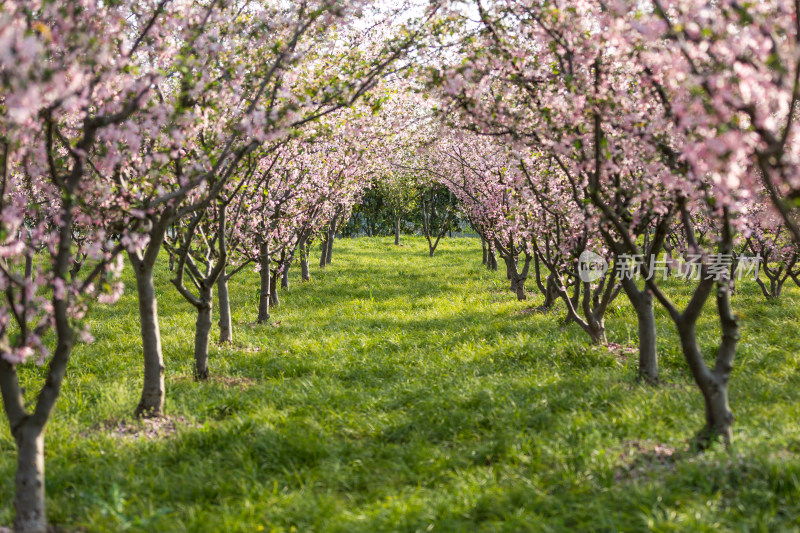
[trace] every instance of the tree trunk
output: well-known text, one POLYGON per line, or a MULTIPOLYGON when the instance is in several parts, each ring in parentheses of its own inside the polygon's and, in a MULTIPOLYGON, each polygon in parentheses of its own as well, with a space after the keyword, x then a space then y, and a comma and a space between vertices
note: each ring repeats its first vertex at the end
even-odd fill
POLYGON ((269 311, 270 297, 271 292, 270 287, 270 266, 269 245, 266 241, 260 244, 260 280, 259 303, 258 317, 257 321, 260 325, 266 323, 270 317, 269 311))
POLYGON ((212 322, 212 289, 203 287, 200 294, 201 305, 196 308, 198 313, 196 323, 194 356, 195 360, 194 373, 195 380, 206 380, 209 376, 208 361, 209 343, 210 333, 212 322))
POLYGON ((732 425, 734 420, 734 416, 729 406, 728 395, 727 381, 718 380, 715 375, 715 379, 702 389, 705 402, 706 416, 706 425, 698 437, 698 441, 702 446, 706 445, 717 436, 721 437, 725 445, 729 445, 732 437, 732 425))
POLYGON ((220 334, 219 343, 229 343, 233 341, 232 332, 232 321, 230 303, 230 298, 228 286, 228 280, 227 275, 223 272, 217 280, 219 309, 219 324, 220 334))
POLYGON ((510 289, 513 291, 515 290, 515 285, 513 273, 513 270, 515 270, 512 259, 508 256, 503 255, 502 257, 506 265, 506 277, 511 283, 510 289))
POLYGON ((713 371, 700 365, 693 364, 694 361, 699 361, 702 357, 696 340, 695 321, 687 320, 677 323, 683 351, 692 372, 704 398, 706 423, 697 436, 698 447, 705 449, 716 437, 721 437, 726 445, 730 443, 732 425, 734 418, 729 406, 727 385, 729 374, 719 373, 716 369, 713 371))
POLYGON ((309 250, 307 241, 303 241, 302 245, 300 248, 300 254, 301 276, 302 281, 310 281, 311 279, 309 268, 308 259, 309 250))
POLYGON ((488 264, 488 253, 487 248, 486 241, 484 237, 481 237, 482 253, 482 262, 483 266, 488 264))
POLYGON ((270 284, 269 305, 272 307, 276 307, 280 305, 280 301, 278 291, 278 272, 274 271, 271 277, 270 284))
POLYGON ((550 309, 556 302, 558 294, 557 284, 553 275, 549 274, 546 280, 545 289, 545 299, 543 305, 544 309, 550 309))
POLYGON ((289 291, 289 271, 290 265, 288 262, 284 267, 284 268, 281 274, 281 289, 289 291))
POLYGON ((638 377, 649 383, 656 383, 658 379, 658 364, 656 342, 656 326, 653 305, 653 295, 647 290, 639 290, 634 280, 626 278, 622 280, 622 285, 637 315, 639 352, 638 377))
POLYGON ((523 279, 519 276, 516 276, 515 281, 515 290, 518 301, 526 300, 525 279, 523 279))
POLYGON ((328 232, 327 229, 324 233, 324 238, 321 244, 321 252, 319 265, 321 269, 324 269, 327 263, 328 245, 328 232))
POLYGON ((399 247, 400 241, 400 225, 401 219, 398 215, 398 217, 395 217, 395 224, 394 228, 395 234, 395 240, 394 244, 399 247))
POLYGON ((32 278, 33 264, 33 258, 31 255, 27 255, 25 261, 25 269, 24 276, 26 280, 30 280, 32 278))
POLYGON ((329 230, 328 237, 326 243, 326 258, 325 260, 326 264, 330 264, 332 260, 332 253, 335 236, 336 220, 335 216, 333 221, 329 230))
POLYGON ((652 297, 649 293, 643 296, 644 302, 635 305, 638 323, 639 347, 639 365, 638 372, 639 378, 651 383, 657 383, 659 374, 656 341, 656 325, 652 301, 652 297))
POLYGON ((589 331, 591 343, 595 345, 607 345, 607 340, 605 330, 604 319, 600 318, 592 323, 591 330, 589 331))
POLYGON ((16 494, 14 503, 15 511, 14 532, 19 533, 44 533, 48 530, 45 507, 45 472, 44 449, 44 430, 29 422, 23 425, 21 429, 15 433, 18 455, 16 478, 16 494))
POLYGON ((489 270, 494 271, 498 271, 498 266, 496 254, 495 250, 490 248, 488 254, 488 263, 487 265, 489 270))
POLYGON ((153 279, 153 265, 149 261, 132 258, 136 278, 144 363, 144 380, 141 398, 135 412, 135 416, 149 418, 163 415, 165 395, 164 364, 160 335, 156 295, 153 279))

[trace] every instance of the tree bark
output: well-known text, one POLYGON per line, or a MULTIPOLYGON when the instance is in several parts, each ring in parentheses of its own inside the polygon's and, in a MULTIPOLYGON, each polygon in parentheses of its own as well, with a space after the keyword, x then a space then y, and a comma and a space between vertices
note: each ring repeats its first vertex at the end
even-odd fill
POLYGON ((656 342, 656 327, 653 304, 653 295, 646 289, 640 291, 634 280, 627 277, 621 280, 622 286, 637 315, 639 352, 638 374, 639 378, 649 383, 656 383, 658 379, 658 364, 656 342))
POLYGON ((327 230, 324 233, 324 238, 321 244, 321 252, 319 266, 322 269, 324 269, 327 263, 328 249, 328 240, 329 234, 327 230))
POLYGON ((397 216, 395 218, 395 223, 394 227, 395 233, 395 240, 394 244, 399 247, 400 241, 400 227, 401 217, 397 216))
POLYGON ((543 305, 544 308, 549 309, 555 304, 558 297, 558 293, 557 284, 554 277, 550 273, 546 280, 546 286, 545 299, 543 305))
MULTIPOLYGON (((702 450, 719 436, 727 446, 731 442, 731 430, 734 418, 729 406, 727 388, 731 364, 727 369, 721 364, 719 355, 715 369, 708 369, 702 361, 702 355, 697 344, 696 333, 696 320, 680 320, 677 325, 683 351, 692 372, 704 398, 706 423, 697 436, 697 444, 702 450)), ((737 327, 733 326, 732 330, 723 326, 723 340, 726 336, 732 340, 734 347, 739 337, 736 333, 737 327)), ((720 351, 724 350, 721 345, 720 351)))
POLYGON ((233 341, 232 330, 232 321, 230 303, 230 298, 228 284, 228 277, 224 271, 217 280, 219 309, 219 324, 220 334, 219 343, 229 343, 233 341))
POLYGON ((652 297, 648 292, 642 296, 642 301, 634 305, 637 314, 639 346, 639 363, 638 374, 639 378, 644 380, 649 383, 657 383, 659 374, 656 341, 656 326, 652 300, 652 297))
POLYGON ((506 265, 506 275, 507 279, 512 283, 510 288, 513 292, 515 290, 515 286, 513 272, 515 268, 513 264, 513 259, 510 257, 505 255, 501 255, 506 265))
POLYGON ((45 533, 47 529, 45 489, 44 433, 43 429, 27 421, 15 435, 18 453, 16 478, 15 513, 14 531, 18 533, 45 533))
POLYGON ((165 370, 160 335, 156 295, 153 279, 153 265, 147 256, 142 259, 131 255, 131 261, 134 265, 134 272, 136 277, 144 364, 144 379, 141 399, 135 411, 135 416, 148 418, 163 416, 165 393, 164 374, 165 370))
POLYGON ((308 249, 308 242, 304 240, 301 244, 299 252, 300 254, 301 276, 302 281, 310 281, 311 279, 308 261, 309 250, 308 249))
POLYGON ((526 255, 522 271, 518 270, 519 265, 517 260, 518 259, 512 256, 508 256, 504 255, 503 258, 506 264, 506 271, 507 277, 510 281, 510 290, 515 293, 519 302, 527 299, 525 287, 525 283, 528 275, 531 259, 531 255, 526 255))
POLYGON ((290 263, 287 262, 281 274, 281 289, 289 291, 289 273, 290 263))
POLYGON ((200 294, 201 305, 197 307, 197 316, 195 336, 195 344, 194 357, 195 361, 194 370, 194 374, 195 380, 205 380, 209 378, 208 358, 210 333, 212 322, 212 305, 213 297, 211 287, 203 287, 200 294))
POLYGON ((336 224, 337 214, 334 218, 331 224, 326 242, 326 258, 325 260, 326 264, 330 264, 332 260, 332 255, 333 245, 335 237, 336 224))
POLYGON ((487 248, 486 241, 484 237, 481 237, 482 253, 482 262, 483 266, 488 264, 488 253, 487 248))
POLYGON ((280 301, 278 291, 278 272, 274 271, 271 278, 270 282, 270 286, 269 305, 272 307, 276 307, 280 305, 280 301))
POLYGON ((266 241, 260 244, 260 281, 259 306, 257 322, 264 325, 270 318, 269 310, 271 289, 270 284, 270 264, 269 245, 266 241))

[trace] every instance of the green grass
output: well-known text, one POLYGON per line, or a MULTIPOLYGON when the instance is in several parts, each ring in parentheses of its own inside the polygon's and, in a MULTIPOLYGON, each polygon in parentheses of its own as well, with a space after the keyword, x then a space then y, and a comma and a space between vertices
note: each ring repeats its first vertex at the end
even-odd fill
MULTIPOLYGON (((211 372, 219 378, 200 385, 190 380, 194 310, 176 294, 164 264, 157 277, 163 343, 167 370, 167 412, 177 418, 178 432, 153 438, 120 438, 106 427, 125 418, 128 424, 142 385, 136 297, 129 271, 126 293, 118 305, 94 308, 91 327, 96 343, 77 347, 46 439, 48 512, 51 522, 70 531, 293 531, 371 532, 378 531, 777 531, 800 528, 800 371, 800 291, 791 287, 777 304, 765 303, 754 283, 741 284, 734 303, 743 318, 742 339, 729 394, 736 419, 733 449, 689 454, 688 440, 702 426, 702 401, 685 366, 671 323, 660 309, 657 316, 663 384, 655 388, 636 384, 635 353, 626 359, 590 346, 577 325, 561 328, 562 307, 549 314, 524 312, 542 300, 533 290, 529 302, 516 302, 502 274, 487 272, 480 264, 480 243, 470 239, 444 240, 431 260, 422 239, 407 238, 399 249, 388 239, 337 240, 332 264, 325 272, 312 268, 313 282, 301 284, 294 269, 291 288, 269 326, 256 326, 257 274, 247 271, 232 284, 236 347, 212 347, 211 372)), ((0 429, 0 524, 11 524, 15 449, 5 421, 0 429)), ((635 345, 636 325, 634 313, 620 296, 607 316, 609 342, 635 345)), ((701 343, 711 353, 719 336, 711 308, 700 324, 701 343)), ((22 372, 28 391, 41 382, 42 370, 27 366, 22 372)), ((686 288, 675 285, 669 290, 678 300, 687 298, 686 288)))

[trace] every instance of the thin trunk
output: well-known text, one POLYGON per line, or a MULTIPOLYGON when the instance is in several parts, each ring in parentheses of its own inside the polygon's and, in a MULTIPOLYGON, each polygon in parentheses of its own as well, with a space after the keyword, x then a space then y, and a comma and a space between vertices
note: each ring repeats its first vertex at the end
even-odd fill
POLYGON ((311 279, 309 268, 308 259, 309 252, 308 247, 308 241, 303 241, 300 248, 301 277, 302 281, 310 281, 311 279))
POLYGON ((330 264, 332 260, 332 254, 334 239, 335 239, 336 219, 338 217, 334 217, 334 219, 331 223, 326 243, 326 256, 325 260, 326 264, 330 264))
POLYGON ((201 304, 197 308, 197 316, 195 336, 195 343, 194 358, 195 360, 194 373, 195 380, 205 380, 209 378, 208 358, 210 334, 212 322, 212 305, 213 297, 211 288, 203 287, 200 293, 201 304))
POLYGON ((26 256, 25 265, 25 279, 29 281, 32 277, 33 265, 33 258, 30 254, 26 256))
POLYGON ((269 310, 270 292, 270 264, 269 245, 266 241, 260 244, 260 283, 259 300, 258 317, 257 321, 260 325, 266 323, 270 317, 269 310))
POLYGON ((395 224, 394 228, 395 232, 395 240, 394 244, 399 247, 400 241, 400 225, 401 219, 398 215, 395 218, 395 224))
POLYGON ((490 248, 489 250, 488 265, 487 265, 489 270, 493 271, 497 271, 498 269, 498 265, 497 261, 496 252, 495 250, 490 248))
POLYGON ((319 266, 322 269, 324 269, 327 263, 328 239, 328 232, 327 230, 322 234, 324 235, 323 240, 321 244, 321 253, 320 257, 319 266))
POLYGON ((762 270, 769 281, 769 287, 764 283, 760 276, 755 279, 766 299, 770 301, 779 299, 784 284, 790 276, 789 271, 784 275, 782 271, 768 273, 766 267, 762 269, 762 270))
POLYGON ((219 343, 229 343, 233 341, 232 332, 232 321, 230 303, 230 298, 228 284, 228 278, 224 271, 217 280, 219 309, 219 324, 220 334, 219 343))
POLYGON ((289 272, 290 264, 288 261, 281 274, 281 289, 289 291, 289 272))
POLYGON ((16 479, 16 492, 14 504, 16 515, 13 529, 18 533, 44 533, 48 530, 45 507, 45 479, 44 434, 43 429, 30 422, 26 422, 15 434, 18 453, 16 479))
POLYGON ((280 305, 280 301, 278 291, 278 275, 279 275, 277 271, 273 271, 271 277, 270 284, 270 288, 269 303, 270 307, 276 307, 280 305))
POLYGON ((487 266, 488 262, 488 252, 485 238, 481 236, 482 254, 482 264, 487 266))
POLYGON ((136 278, 142 340, 144 367, 144 379, 141 399, 135 411, 135 416, 149 418, 163 415, 165 395, 165 388, 164 375, 165 370, 160 335, 156 295, 153 279, 153 265, 146 259, 141 259, 131 256, 136 278))

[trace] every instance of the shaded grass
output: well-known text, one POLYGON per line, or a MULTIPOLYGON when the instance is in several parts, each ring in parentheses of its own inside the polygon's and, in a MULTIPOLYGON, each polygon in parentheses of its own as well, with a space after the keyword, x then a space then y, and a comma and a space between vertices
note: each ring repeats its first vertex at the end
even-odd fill
MULTIPOLYGON (((232 281, 235 345, 211 347, 211 372, 223 378, 198 385, 190 380, 194 313, 169 284, 165 265, 156 273, 168 386, 167 411, 185 422, 160 438, 121 438, 101 429, 106 421, 130 420, 141 386, 141 356, 133 279, 128 272, 126 293, 116 306, 95 308, 91 326, 97 342, 76 349, 62 395, 47 434, 47 474, 50 521, 63 527, 91 531, 573 531, 776 531, 800 527, 800 443, 798 417, 800 349, 798 289, 788 290, 778 305, 764 302, 755 283, 740 283, 734 303, 743 318, 742 340, 731 386, 731 403, 737 418, 732 451, 716 449, 701 455, 686 454, 688 439, 702 426, 702 401, 691 380, 667 314, 657 311, 663 385, 653 388, 636 384, 636 354, 624 358, 592 346, 576 325, 561 327, 562 307, 549 314, 522 312, 542 302, 534 292, 528 302, 516 302, 502 275, 485 271, 480 264, 480 244, 473 240, 444 240, 431 260, 422 239, 407 239, 399 250, 386 239, 337 240, 333 264, 326 271, 313 270, 314 281, 300 284, 296 271, 270 326, 255 326, 258 276, 248 271, 232 281), (667 460, 655 460, 657 448, 677 451, 667 460)), ((14 445, 5 423, 0 431, 0 524, 12 522, 14 445)), ((631 346, 636 340, 636 317, 621 297, 611 307, 607 321, 609 341, 631 346)), ((710 308, 699 324, 699 338, 710 358, 720 335, 710 308)), ((27 366, 22 373, 29 391, 42 381, 42 370, 27 366)), ((677 301, 687 301, 688 287, 674 283, 668 288, 677 301)))

